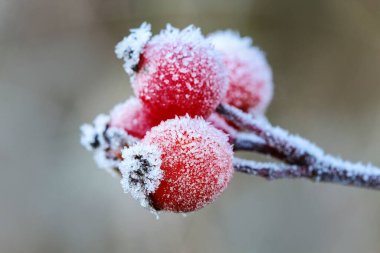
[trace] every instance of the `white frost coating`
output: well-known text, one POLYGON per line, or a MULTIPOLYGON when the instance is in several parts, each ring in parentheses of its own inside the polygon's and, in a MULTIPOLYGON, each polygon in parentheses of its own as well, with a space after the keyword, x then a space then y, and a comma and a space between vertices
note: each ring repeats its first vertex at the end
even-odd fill
POLYGON ((234 163, 234 167, 239 171, 243 171, 245 170, 240 168, 245 167, 250 168, 246 170, 248 171, 252 174, 257 174, 261 171, 264 170, 268 170, 274 172, 280 172, 284 171, 284 169, 297 171, 297 166, 290 165, 278 163, 266 162, 259 162, 237 158, 234 158, 233 163, 234 163))
POLYGON ((209 34, 207 37, 215 47, 215 48, 220 49, 229 49, 231 50, 244 48, 252 46, 252 39, 249 37, 240 37, 240 35, 238 32, 230 30, 225 30, 223 31, 219 31, 209 34))
POLYGON ((253 108, 254 109, 250 109, 248 113, 250 113, 255 120, 259 122, 261 122, 261 124, 270 125, 270 123, 267 117, 265 117, 267 116, 261 113, 258 113, 257 109, 253 108))
POLYGON ((139 143, 129 148, 124 148, 122 151, 123 160, 119 167, 122 174, 121 184, 123 189, 126 193, 130 192, 133 198, 135 198, 143 207, 148 208, 154 213, 154 209, 150 206, 149 194, 154 192, 158 187, 163 176, 163 172, 161 169, 161 151, 156 145, 148 145, 139 143))
POLYGON ((80 141, 82 146, 83 146, 89 151, 93 150, 93 146, 91 144, 95 142, 96 132, 93 126, 89 124, 84 124, 80 127, 81 135, 80 141))
POLYGON ((194 138, 201 136, 200 132, 201 133, 207 133, 207 136, 202 136, 204 139, 209 138, 221 145, 230 145, 228 141, 228 136, 220 130, 213 127, 211 123, 206 121, 201 117, 197 116, 193 118, 187 114, 181 117, 177 116, 173 119, 167 120, 164 125, 162 123, 155 127, 151 129, 151 131, 147 133, 147 137, 152 131, 160 132, 164 132, 168 129, 170 129, 173 135, 177 135, 176 138, 180 139, 182 134, 177 131, 180 129, 187 130, 187 134, 191 133, 194 138), (215 128, 210 132, 210 127, 215 128), (189 131, 190 128, 193 131, 189 131))
POLYGON ((113 170, 113 168, 118 168, 120 161, 118 160, 110 159, 112 158, 108 157, 106 152, 102 149, 95 149, 93 153, 93 158, 98 168, 103 169, 108 172, 112 174, 112 175, 116 175, 113 170))
POLYGON ((143 51, 144 47, 151 37, 152 36, 151 29, 151 25, 145 22, 138 28, 130 29, 130 35, 123 38, 123 40, 118 43, 115 48, 115 53, 118 59, 122 59, 123 58, 125 62, 123 66, 127 74, 132 75, 135 73, 135 67, 139 64, 140 55, 143 51))
POLYGON ((341 168, 341 172, 346 172, 348 177, 353 178, 359 176, 363 181, 367 181, 374 177, 380 177, 380 169, 370 164, 364 164, 360 162, 354 163, 347 161, 343 160, 340 158, 329 155, 324 155, 323 157, 319 157, 318 165, 322 168, 320 172, 328 172, 332 168, 337 169, 341 168))
POLYGON ((237 135, 238 138, 243 140, 247 140, 248 142, 248 140, 253 143, 264 144, 265 144, 265 141, 263 139, 252 133, 246 132, 239 132, 237 135))
POLYGON ((279 127, 273 127, 269 125, 266 127, 270 127, 270 131, 266 131, 269 133, 273 134, 276 138, 278 137, 279 139, 286 140, 287 145, 296 147, 297 151, 299 152, 298 155, 302 155, 308 153, 313 155, 319 158, 324 156, 324 151, 313 143, 297 135, 291 134, 287 131, 279 127))
POLYGON ((115 176, 114 168, 118 168, 120 163, 120 159, 114 155, 115 153, 120 152, 121 149, 126 146, 130 146, 134 145, 137 141, 137 139, 127 134, 123 129, 115 128, 108 128, 100 138, 101 142, 101 146, 94 150, 93 156, 96 163, 99 168, 105 170, 115 176))
POLYGON ((104 140, 102 137, 106 129, 110 119, 108 115, 103 114, 99 114, 95 119, 94 118, 93 125, 88 124, 84 124, 80 127, 81 135, 81 144, 89 151, 96 149, 98 146, 102 146, 104 142, 104 140))
MULTIPOLYGON (((287 146, 291 147, 291 146, 295 147, 299 153, 296 155, 302 155, 306 153, 312 154, 317 157, 323 157, 325 152, 313 143, 297 135, 292 135, 287 131, 279 127, 274 127, 267 121, 264 125, 261 119, 256 119, 252 117, 252 115, 244 113, 232 107, 228 106, 228 110, 233 112, 233 114, 238 115, 242 122, 249 122, 250 124, 259 126, 267 135, 270 139, 270 140, 274 142, 280 140, 285 140, 287 146)), ((279 143, 268 143, 276 147, 279 143)), ((285 146, 283 147, 285 152, 287 151, 285 146)), ((289 152, 293 152, 290 149, 289 152)))
MULTIPOLYGON (((296 155, 302 155, 306 153, 312 154, 317 157, 323 157, 325 152, 313 143, 297 135, 292 135, 287 131, 279 127, 274 127, 268 122, 264 124, 262 122, 260 119, 255 119, 250 115, 242 112, 232 107, 227 110, 233 111, 233 114, 237 115, 243 122, 248 122, 251 124, 259 126, 266 133, 270 140, 274 142, 278 140, 285 140, 287 146, 291 147, 291 146, 295 147, 299 153, 296 155)), ((268 143, 276 147, 279 143, 268 143)), ((285 152, 289 150, 285 149, 288 147, 283 147, 285 152)), ((293 152, 290 149, 289 152, 293 152)))
MULTIPOLYGON (((182 42, 198 43, 205 40, 204 39, 204 38, 199 27, 195 27, 194 25, 190 25, 183 29, 182 30, 174 27, 170 24, 167 24, 165 29, 161 30, 160 34, 157 35, 152 38, 152 43, 159 42, 169 41, 171 42, 180 40, 182 42)), ((168 55, 169 58, 172 55, 168 55)))
POLYGON ((81 126, 81 143, 88 151, 92 151, 94 160, 98 167, 105 170, 115 176, 114 168, 118 168, 120 161, 115 155, 124 147, 134 145, 137 141, 137 139, 131 136, 125 131, 123 129, 108 127, 110 119, 109 115, 101 114, 93 120, 93 125, 89 124, 85 124, 81 126))
MULTIPOLYGON (((348 177, 352 179, 356 177, 361 177, 362 180, 367 181, 372 178, 380 176, 380 170, 376 167, 370 164, 356 163, 349 162, 337 157, 332 156, 327 154, 320 148, 313 143, 299 136, 290 134, 286 131, 278 127, 270 129, 273 131, 267 131, 268 133, 272 133, 275 137, 281 139, 286 140, 287 144, 295 147, 298 152, 298 155, 309 154, 316 158, 316 163, 315 167, 318 168, 318 176, 320 176, 324 173, 328 173, 332 170, 337 170, 338 174, 346 173, 348 177)), ((319 181, 319 177, 317 177, 315 181, 319 181)))
POLYGON ((119 128, 111 127, 112 128, 108 128, 104 135, 107 139, 109 148, 114 149, 112 150, 123 148, 121 147, 127 146, 131 146, 137 143, 138 139, 134 137, 129 135, 125 130, 119 128))

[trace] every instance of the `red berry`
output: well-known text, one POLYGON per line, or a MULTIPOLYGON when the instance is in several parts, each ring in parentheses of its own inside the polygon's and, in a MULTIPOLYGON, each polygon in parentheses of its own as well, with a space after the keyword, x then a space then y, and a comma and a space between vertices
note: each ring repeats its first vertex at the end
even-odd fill
POLYGON ((132 97, 124 102, 115 106, 110 113, 110 127, 114 127, 123 129, 131 135, 138 138, 143 138, 146 132, 151 129, 154 125, 147 111, 142 105, 139 100, 134 97, 132 97))
POLYGON ((207 123, 201 118, 192 119, 187 116, 164 121, 158 126, 151 129, 139 144, 123 150, 123 160, 120 169, 123 176, 122 185, 126 192, 131 192, 134 197, 139 200, 142 205, 157 211, 162 210, 174 212, 189 212, 199 209, 212 202, 226 187, 232 176, 233 171, 232 162, 233 155, 231 145, 229 145, 227 136, 207 123))
MULTIPOLYGON (((158 122, 162 120, 184 115, 208 117, 213 112, 224 96, 227 89, 228 81, 227 71, 223 64, 221 56, 203 36, 198 28, 190 26, 182 30, 180 30, 169 25, 158 35, 153 36, 151 40, 146 43, 142 50, 137 64, 134 65, 135 73, 131 77, 132 86, 136 95, 150 111, 153 118, 158 122)), ((137 58, 132 59, 128 55, 133 55, 134 51, 131 51, 124 42, 120 42, 117 47, 118 56, 124 57, 126 63, 137 58)), ((136 32, 132 32, 131 37, 137 37, 136 32)))
POLYGON ((226 30, 214 33, 208 36, 208 38, 215 47, 215 48, 223 53, 224 62, 229 72, 229 82, 230 84, 224 101, 244 111, 251 111, 254 113, 264 113, 272 98, 273 93, 272 72, 263 52, 255 46, 253 48, 251 39, 247 37, 241 38, 238 33, 226 30))

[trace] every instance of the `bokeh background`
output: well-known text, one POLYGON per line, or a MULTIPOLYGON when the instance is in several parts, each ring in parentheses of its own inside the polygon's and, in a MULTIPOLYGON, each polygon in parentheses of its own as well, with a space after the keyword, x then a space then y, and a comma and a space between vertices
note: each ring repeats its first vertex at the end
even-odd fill
POLYGON ((371 161, 380 166, 380 1, 372 0, 254 0, 194 0, 128 0, 72 0, 62 1, 40 0, 0 0, 0 252, 9 253, 82 252, 100 253, 109 252, 258 252, 263 253, 380 252, 380 192, 314 183, 302 180, 286 180, 271 182, 237 173, 224 194, 213 204, 184 218, 180 215, 163 214, 158 221, 121 190, 118 180, 97 169, 90 155, 79 145, 79 127, 81 123, 91 121, 96 114, 107 111, 115 104, 127 98, 131 93, 128 78, 113 52, 114 45, 132 28, 144 21, 152 22, 155 33, 168 22, 179 27, 194 24, 201 27, 204 33, 226 28, 238 29, 242 35, 253 36, 255 44, 264 49, 273 68, 276 86, 274 100, 267 114, 272 122, 311 139, 330 152, 351 160, 371 161))

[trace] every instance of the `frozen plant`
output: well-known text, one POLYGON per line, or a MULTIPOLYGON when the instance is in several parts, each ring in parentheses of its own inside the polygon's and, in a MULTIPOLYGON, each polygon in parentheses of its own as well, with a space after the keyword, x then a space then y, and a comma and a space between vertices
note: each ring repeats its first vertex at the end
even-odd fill
POLYGON ((136 97, 130 97, 126 101, 115 106, 108 115, 102 114, 96 117, 93 124, 84 124, 81 128, 81 144, 93 153, 95 161, 99 167, 121 178, 121 184, 124 192, 129 193, 144 207, 154 213, 165 211, 180 213, 192 212, 201 208, 212 202, 226 189, 234 171, 262 177, 270 180, 286 178, 304 178, 319 182, 326 182, 375 189, 380 189, 380 169, 368 164, 349 162, 325 153, 323 150, 301 136, 291 134, 282 128, 272 126, 265 116, 265 111, 272 98, 273 92, 272 72, 263 52, 252 44, 252 40, 232 31, 219 31, 204 37, 199 28, 191 25, 181 30, 169 25, 157 35, 152 36, 149 24, 143 23, 140 28, 131 29, 129 35, 116 45, 115 52, 117 57, 124 60, 124 68, 129 76, 136 97), (234 153, 240 150, 250 151, 270 156, 278 160, 278 163, 269 163, 246 160, 234 157, 234 153))

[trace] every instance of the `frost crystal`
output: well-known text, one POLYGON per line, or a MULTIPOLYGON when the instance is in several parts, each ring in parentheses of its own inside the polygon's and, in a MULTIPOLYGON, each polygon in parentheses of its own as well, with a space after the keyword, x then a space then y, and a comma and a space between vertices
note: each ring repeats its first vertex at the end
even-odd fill
POLYGON ((95 130, 93 126, 89 124, 84 124, 80 127, 81 135, 80 141, 82 145, 83 146, 89 151, 93 150, 97 145, 96 135, 97 135, 95 130))
POLYGON ((135 138, 131 136, 125 131, 123 129, 112 127, 110 127, 106 132, 104 136, 107 140, 109 148, 114 150, 119 149, 123 148, 122 147, 134 145, 138 140, 135 138))
POLYGON ((110 117, 104 114, 101 114, 96 117, 94 121, 94 125, 86 124, 82 125, 80 129, 81 133, 81 144, 89 151, 96 149, 100 146, 103 145, 104 140, 102 137, 107 127, 110 117))
POLYGON ((249 37, 240 37, 240 35, 238 32, 230 30, 227 30, 223 31, 219 31, 212 33, 208 36, 208 38, 214 46, 218 49, 223 49, 234 50, 238 49, 245 48, 252 46, 252 39, 249 37))
POLYGON ((122 59, 123 58, 125 62, 123 66, 128 75, 133 75, 140 60, 140 55, 142 52, 144 47, 149 40, 152 35, 151 30, 151 25, 145 22, 138 28, 130 29, 131 34, 128 36, 123 38, 123 40, 118 43, 115 48, 115 53, 118 59, 122 59))
POLYGON ((123 149, 122 154, 123 160, 120 165, 120 171, 122 174, 121 185, 126 193, 130 192, 133 198, 139 201, 142 206, 151 209, 154 213, 154 209, 150 206, 149 194, 154 192, 158 187, 163 176, 163 173, 161 169, 161 151, 156 145, 147 145, 139 143, 132 147, 123 149))
MULTIPOLYGON (((158 42, 162 43, 163 41, 170 42, 181 40, 179 41, 183 42, 194 43, 194 42, 198 43, 202 41, 203 41, 204 38, 201 32, 200 28, 193 26, 195 25, 190 25, 183 29, 182 30, 174 27, 170 24, 167 24, 165 29, 162 30, 159 35, 153 37, 152 40, 153 43, 158 42)), ((167 57, 171 57, 170 55, 167 57)))
POLYGON ((248 141, 252 143, 263 144, 265 144, 264 140, 256 135, 252 133, 246 132, 241 132, 237 135, 243 140, 248 141))
MULTIPOLYGON (((335 157, 327 154, 318 158, 317 165, 322 169, 319 171, 319 175, 317 175, 316 179, 318 182, 320 174, 327 172, 331 170, 337 170, 339 174, 346 174, 351 181, 353 178, 360 177, 365 183, 370 180, 374 177, 380 177, 380 170, 376 167, 370 164, 364 164, 360 162, 354 163, 343 160, 339 157, 335 157)), ((339 178, 335 178, 335 182, 340 182, 339 178)))
POLYGON ((89 124, 85 124, 81 126, 81 144, 88 150, 93 152, 93 156, 96 163, 99 168, 104 169, 114 175, 115 175, 113 168, 118 168, 119 162, 118 156, 122 148, 126 146, 130 146, 136 143, 138 141, 134 137, 130 136, 127 132, 122 129, 111 127, 109 127, 109 123, 110 119, 108 115, 100 114, 95 119, 93 122, 93 125, 89 124))

